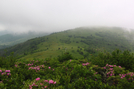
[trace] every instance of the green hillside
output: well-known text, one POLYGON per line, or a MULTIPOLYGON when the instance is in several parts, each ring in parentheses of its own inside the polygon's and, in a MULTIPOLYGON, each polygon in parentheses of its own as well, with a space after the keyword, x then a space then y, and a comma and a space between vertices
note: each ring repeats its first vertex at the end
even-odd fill
MULTIPOLYGON (((89 27, 91 28, 85 27, 81 27, 79 28, 73 29, 55 33, 51 34, 47 36, 40 37, 29 40, 25 42, 6 49, 8 54, 12 52, 13 52, 20 55, 20 59, 25 59, 29 60, 34 58, 38 58, 42 59, 52 57, 56 57, 62 54, 63 53, 68 52, 72 54, 76 58, 90 58, 91 55, 96 55, 100 52, 105 50, 109 52, 111 52, 116 49, 119 49, 123 51, 126 50, 128 50, 132 52, 134 51, 133 40, 133 36, 134 32, 130 33, 126 31, 121 28, 117 27, 89 27)), ((4 52, 4 50, 0 50, 1 54, 5 53, 4 52)))

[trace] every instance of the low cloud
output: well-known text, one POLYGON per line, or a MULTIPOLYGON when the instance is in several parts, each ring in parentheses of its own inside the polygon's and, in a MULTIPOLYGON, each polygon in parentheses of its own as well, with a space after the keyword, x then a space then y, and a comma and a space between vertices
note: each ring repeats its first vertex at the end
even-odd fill
POLYGON ((18 33, 22 32, 35 31, 39 32, 40 31, 49 32, 53 32, 65 30, 83 26, 115 26, 129 28, 134 28, 134 17, 133 19, 134 13, 134 9, 133 11, 134 5, 133 6, 134 1, 132 0, 127 0, 129 1, 123 0, 11 0, 1 0, 0 3, 0 31, 3 30, 9 30, 18 33))

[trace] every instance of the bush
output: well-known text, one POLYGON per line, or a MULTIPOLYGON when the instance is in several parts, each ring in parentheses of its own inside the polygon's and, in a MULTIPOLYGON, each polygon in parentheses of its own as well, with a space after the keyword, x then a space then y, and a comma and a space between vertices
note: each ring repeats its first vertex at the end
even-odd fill
POLYGON ((117 49, 118 50, 116 50, 111 53, 108 52, 100 53, 99 54, 97 57, 93 56, 92 57, 91 63, 92 62, 94 64, 96 64, 102 67, 103 65, 104 67, 107 63, 110 64, 120 66, 125 67, 125 69, 133 71, 134 69, 133 70, 134 66, 134 58, 133 54, 132 54, 127 50, 123 52, 121 52, 121 51, 117 49))
MULTIPOLYGON (((81 60, 69 60, 73 58, 72 57, 70 53, 66 53, 58 57, 57 59, 51 58, 43 60, 34 59, 34 60, 29 62, 25 61, 24 63, 22 62, 16 62, 15 65, 14 64, 14 59, 12 56, 12 61, 8 60, 11 59, 11 55, 10 57, 4 57, 2 58, 7 60, 6 61, 1 63, 5 63, 0 66, 0 89, 32 89, 30 88, 37 89, 43 89, 46 87, 52 89, 133 89, 134 87, 134 74, 133 72, 129 72, 129 70, 124 70, 126 69, 121 66, 112 65, 108 65, 111 64, 115 62, 115 64, 123 64, 127 68, 132 67, 124 64, 128 62, 129 63, 134 61, 131 60, 133 59, 132 54, 126 51, 122 53, 121 52, 116 50, 112 54, 108 53, 101 53, 97 58, 96 56, 96 60, 92 61, 98 65, 92 65, 94 64, 85 59, 81 60), (9 68, 5 68, 7 67, 6 62, 10 65, 8 65, 9 68), (125 61, 125 57, 126 59, 130 60, 129 61, 125 61), (51 84, 47 81, 51 80, 51 84), (105 65, 104 66, 105 63, 110 63, 105 65), (52 79, 54 82, 56 83, 52 83, 52 79), (98 66, 101 65, 102 67, 98 66), (130 59, 127 58, 132 58, 130 59)), ((3 61, 5 60, 0 59, 3 61)))
POLYGON ((5 57, 0 57, 0 67, 4 68, 8 68, 12 67, 13 68, 16 62, 16 56, 15 58, 14 53, 11 53, 9 56, 5 57))
POLYGON ((60 56, 58 56, 58 61, 61 62, 69 60, 73 58, 71 54, 68 52, 65 53, 60 56))

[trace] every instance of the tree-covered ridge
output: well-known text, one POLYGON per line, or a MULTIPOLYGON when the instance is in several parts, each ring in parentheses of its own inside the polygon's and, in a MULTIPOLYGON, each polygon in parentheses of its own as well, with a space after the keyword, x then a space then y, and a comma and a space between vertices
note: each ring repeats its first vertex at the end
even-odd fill
POLYGON ((107 52, 101 52, 98 56, 90 58, 91 59, 77 59, 67 52, 63 54, 56 58, 39 59, 29 60, 31 61, 25 60, 17 60, 13 54, 9 56, 4 57, 0 57, 0 88, 3 89, 133 89, 134 87, 133 82, 134 84, 134 66, 133 68, 134 62, 134 54, 127 51, 116 50, 111 53, 107 52))
POLYGON ((30 33, 16 34, 12 34, 14 33, 10 34, 12 33, 8 34, 0 35, 0 49, 7 48, 5 47, 10 47, 16 44, 24 42, 28 40, 28 39, 32 39, 33 38, 42 36, 47 35, 49 34, 47 33, 42 33, 28 32, 30 33))

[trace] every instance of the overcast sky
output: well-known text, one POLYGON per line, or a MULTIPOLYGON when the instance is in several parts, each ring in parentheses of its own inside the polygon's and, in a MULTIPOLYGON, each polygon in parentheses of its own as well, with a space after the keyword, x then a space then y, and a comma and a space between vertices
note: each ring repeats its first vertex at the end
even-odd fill
POLYGON ((59 31, 76 28, 76 27, 87 26, 114 26, 130 28, 134 28, 134 0, 0 0, 0 31, 3 30, 8 30, 16 32, 34 31, 41 31, 50 32, 55 31, 53 32, 59 31))

